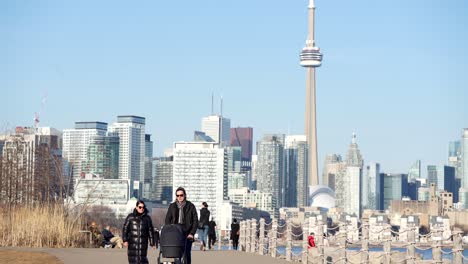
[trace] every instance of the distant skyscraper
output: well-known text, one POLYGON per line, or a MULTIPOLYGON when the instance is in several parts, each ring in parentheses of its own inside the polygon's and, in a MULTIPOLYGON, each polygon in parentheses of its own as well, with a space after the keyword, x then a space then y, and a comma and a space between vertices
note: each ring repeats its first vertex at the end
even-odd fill
POLYGON ((148 199, 151 197, 154 192, 153 186, 154 187, 152 175, 152 166, 153 146, 153 142, 151 139, 151 135, 149 134, 145 134, 145 148, 144 169, 143 194, 143 198, 148 199))
POLYGON ((363 178, 362 195, 363 199, 362 200, 362 205, 363 209, 382 210, 379 208, 381 195, 380 193, 381 185, 379 174, 380 176, 380 164, 374 162, 369 164, 366 168, 365 173, 363 178))
POLYGON ((104 136, 95 136, 91 138, 88 148, 86 158, 82 165, 82 172, 89 174, 94 174, 99 176, 104 179, 118 179, 119 159, 119 138, 116 134, 108 133, 104 136))
POLYGON ((253 145, 253 128, 251 127, 239 127, 235 128, 231 128, 230 137, 230 145, 233 146, 241 146, 242 148, 242 153, 241 157, 242 161, 242 167, 246 168, 244 167, 250 168, 251 166, 252 153, 253 145))
POLYGON ((323 181, 323 185, 325 185, 329 187, 334 191, 336 190, 336 178, 338 174, 345 170, 346 166, 346 162, 343 161, 341 155, 337 154, 328 154, 325 159, 323 171, 322 176, 323 181))
POLYGON ((305 129, 305 134, 307 138, 308 146, 308 167, 309 185, 314 186, 319 184, 318 175, 317 141, 316 124, 316 101, 315 78, 315 68, 321 66, 322 56, 319 48, 315 46, 314 25, 315 7, 314 0, 310 0, 308 8, 309 10, 309 30, 306 45, 302 50, 300 56, 300 65, 306 68, 307 72, 306 76, 306 94, 305 129))
POLYGON ((251 176, 248 182, 250 189, 255 190, 257 190, 257 171, 258 157, 255 153, 253 156, 252 154, 251 172, 251 176))
POLYGON ((428 165, 427 168, 427 185, 430 186, 431 184, 435 184, 437 186, 436 191, 439 187, 437 185, 438 181, 437 172, 437 166, 433 165, 428 165))
POLYGON ((422 161, 418 160, 410 167, 408 174, 408 180, 409 182, 414 181, 417 179, 421 178, 421 162, 422 161))
POLYGON ((153 170, 153 191, 151 199, 158 202, 167 204, 173 201, 173 157, 172 156, 168 157, 153 158, 152 162, 153 170))
POLYGON ((257 190, 266 193, 272 193, 276 200, 275 208, 278 209, 283 206, 284 196, 284 188, 285 184, 284 179, 284 151, 285 135, 265 135, 262 140, 257 142, 257 166, 256 170, 257 184, 257 190))
POLYGON ((146 149, 145 136, 145 118, 136 116, 118 116, 116 123, 112 124, 109 128, 110 131, 118 134, 120 139, 119 178, 124 179, 130 179, 133 181, 138 181, 143 182, 144 178, 144 161, 146 149))
POLYGON ((74 179, 78 179, 82 171, 83 165, 82 163, 86 161, 87 157, 88 149, 91 142, 96 136, 106 136, 107 130, 107 123, 101 122, 75 122, 75 129, 65 129, 63 132, 63 158, 67 160, 72 174, 74 179))
POLYGON ((389 174, 383 173, 381 174, 383 185, 383 210, 387 210, 392 200, 401 200, 404 196, 408 196, 408 174, 389 174))
POLYGON ((457 203, 459 199, 459 181, 456 180, 455 175, 455 169, 454 167, 442 165, 443 166, 437 166, 436 168, 437 184, 437 189, 440 191, 444 190, 452 193, 453 195, 453 203, 457 203))
POLYGON ((145 172, 145 154, 146 150, 145 135, 145 118, 143 117, 129 115, 117 116, 117 122, 113 124, 109 127, 109 131, 117 133, 120 139, 119 160, 119 179, 131 179, 131 195, 139 198, 142 194, 142 187, 144 182, 145 172))
POLYGON ((203 132, 212 139, 216 142, 221 144, 223 146, 228 146, 230 141, 230 119, 223 117, 220 115, 210 115, 210 116, 202 118, 201 132, 203 132))
POLYGON ((173 178, 173 191, 179 187, 184 187, 187 192, 188 198, 199 210, 203 202, 208 202, 211 216, 217 219, 218 213, 224 201, 228 199, 228 194, 227 190, 228 186, 227 173, 227 155, 224 148, 220 148, 217 143, 201 142, 174 142, 173 178))
POLYGON ((307 143, 305 135, 298 135, 296 136, 286 136, 285 143, 285 154, 286 152, 285 167, 286 172, 285 175, 285 207, 303 207, 307 206, 308 181, 307 168, 307 143))
POLYGON ((461 172, 462 166, 462 154, 461 150, 462 150, 461 146, 461 142, 458 140, 459 141, 455 141, 449 142, 448 161, 448 165, 454 167, 455 169, 456 178, 461 178, 462 174, 461 172))
MULTIPOLYGON (((461 150, 462 168, 461 183, 462 187, 466 190, 468 190, 468 128, 464 128, 462 135, 461 144, 461 150)), ((468 203, 464 206, 467 206, 464 208, 468 208, 468 203)))
POLYGON ((337 175, 336 184, 336 206, 343 208, 346 213, 353 214, 360 216, 362 208, 361 200, 362 194, 361 187, 363 168, 363 160, 356 142, 356 135, 353 133, 352 141, 349 147, 346 160, 346 169, 337 175))
POLYGON ((240 172, 241 170, 241 147, 239 146, 227 146, 226 149, 228 160, 228 172, 240 172))

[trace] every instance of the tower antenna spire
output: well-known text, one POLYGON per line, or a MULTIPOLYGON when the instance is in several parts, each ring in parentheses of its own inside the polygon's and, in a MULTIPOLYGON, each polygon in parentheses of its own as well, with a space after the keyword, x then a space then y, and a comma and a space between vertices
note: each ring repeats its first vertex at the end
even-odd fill
POLYGON ((211 101, 211 115, 214 115, 214 93, 212 90, 211 101))
POLYGON ((308 147, 308 169, 309 185, 314 186, 319 184, 318 175, 318 164, 317 137, 316 114, 316 107, 315 68, 321 66, 322 56, 319 48, 315 46, 314 26, 315 12, 315 4, 314 0, 309 0, 308 11, 308 35, 305 46, 302 50, 300 56, 300 65, 306 68, 306 96, 305 126, 304 124, 306 138, 308 147))

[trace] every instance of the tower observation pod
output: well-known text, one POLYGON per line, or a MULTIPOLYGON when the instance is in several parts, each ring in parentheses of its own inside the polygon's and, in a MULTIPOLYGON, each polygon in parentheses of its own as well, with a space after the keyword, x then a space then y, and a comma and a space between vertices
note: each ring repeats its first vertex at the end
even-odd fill
POLYGON ((314 33, 314 23, 315 7, 314 0, 309 0, 308 13, 309 20, 308 21, 308 36, 306 41, 306 45, 302 50, 300 54, 300 65, 306 68, 306 83, 305 112, 305 120, 304 127, 308 148, 308 161, 307 163, 308 167, 307 171, 308 177, 308 185, 313 187, 319 185, 318 174, 317 128, 316 123, 316 99, 315 76, 315 68, 321 66, 322 58, 323 56, 319 48, 315 46, 314 33))

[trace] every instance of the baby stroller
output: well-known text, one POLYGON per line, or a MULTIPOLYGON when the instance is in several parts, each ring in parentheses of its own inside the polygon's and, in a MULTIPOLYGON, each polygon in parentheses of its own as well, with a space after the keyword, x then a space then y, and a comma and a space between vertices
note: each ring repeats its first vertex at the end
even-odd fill
POLYGON ((158 258, 158 264, 167 263, 181 264, 185 263, 185 254, 186 237, 182 225, 176 224, 172 224, 170 225, 166 225, 162 227, 161 231, 160 246, 160 250, 158 258))

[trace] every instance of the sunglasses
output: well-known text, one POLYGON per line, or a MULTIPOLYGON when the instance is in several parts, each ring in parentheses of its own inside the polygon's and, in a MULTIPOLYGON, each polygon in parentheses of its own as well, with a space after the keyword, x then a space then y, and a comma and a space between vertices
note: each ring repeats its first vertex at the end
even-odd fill
POLYGON ((184 194, 176 194, 176 197, 184 197, 184 194))
POLYGON ((139 210, 140 209, 146 208, 143 206, 138 206, 139 210))

